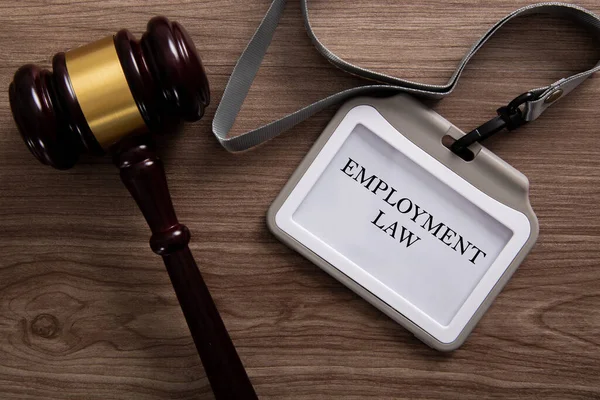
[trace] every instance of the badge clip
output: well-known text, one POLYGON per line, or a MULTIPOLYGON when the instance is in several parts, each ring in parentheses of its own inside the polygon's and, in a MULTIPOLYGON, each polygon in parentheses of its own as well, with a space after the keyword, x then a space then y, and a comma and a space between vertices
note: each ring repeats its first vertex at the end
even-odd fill
POLYGON ((527 102, 535 100, 536 96, 533 92, 525 92, 514 99, 506 106, 501 107, 497 109, 498 116, 486 122, 454 142, 450 147, 451 151, 463 159, 472 160, 473 154, 466 148, 476 142, 481 142, 504 129, 512 131, 525 124, 528 120, 525 120, 521 106, 527 102))

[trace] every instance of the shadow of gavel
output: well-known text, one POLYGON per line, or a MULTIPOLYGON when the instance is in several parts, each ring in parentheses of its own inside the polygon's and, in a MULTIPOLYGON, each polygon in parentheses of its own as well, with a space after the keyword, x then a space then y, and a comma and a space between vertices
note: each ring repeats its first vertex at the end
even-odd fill
POLYGON ((141 40, 137 41, 128 30, 121 30, 115 35, 53 57, 53 72, 27 64, 17 71, 9 90, 11 109, 20 132, 31 152, 43 163, 58 169, 69 169, 75 164, 80 154, 85 152, 100 156, 110 154, 119 170, 121 179, 137 203, 152 231, 150 245, 153 251, 162 257, 216 399, 257 399, 255 392, 188 246, 191 232, 178 221, 171 200, 162 163, 153 150, 149 133, 166 131, 181 120, 196 121, 202 117, 210 101, 208 80, 194 44, 182 26, 163 17, 156 17, 149 22, 141 40))

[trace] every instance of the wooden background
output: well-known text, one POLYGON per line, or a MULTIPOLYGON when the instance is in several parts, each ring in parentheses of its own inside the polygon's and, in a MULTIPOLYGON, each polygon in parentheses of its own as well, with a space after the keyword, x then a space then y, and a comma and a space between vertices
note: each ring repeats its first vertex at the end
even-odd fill
MULTIPOLYGON (((25 148, 12 121, 6 91, 15 69, 30 61, 48 66, 53 53, 90 42, 125 27, 139 35, 150 17, 160 13, 184 23, 202 54, 212 86, 213 104, 204 120, 161 142, 174 202, 180 218, 193 231, 192 249, 261 399, 480 398, 600 399, 600 107, 600 76, 593 77, 532 125, 491 140, 487 146, 530 178, 532 204, 540 219, 541 233, 538 244, 461 349, 449 355, 430 350, 406 331, 272 237, 265 225, 266 210, 335 110, 328 110, 254 151, 232 156, 220 148, 210 131, 211 119, 234 63, 269 6, 270 0, 42 1, 1 0, 0 9, 0 165, 0 399, 208 399, 213 397, 161 261, 148 248, 149 231, 109 160, 84 157, 76 168, 62 173, 38 164, 25 148)), ((494 22, 526 1, 442 1, 311 0, 316 31, 333 51, 363 66, 430 83, 444 83, 466 50, 494 22)), ((544 85, 593 65, 600 56, 600 43, 571 24, 549 17, 531 17, 511 24, 471 62, 453 96, 430 105, 466 131, 491 117, 499 106, 528 89, 544 85)), ((238 134, 337 91, 363 83, 330 66, 315 52, 303 29, 298 1, 291 2, 235 130, 238 134)), ((600 13, 598 0, 584 0, 580 4, 600 13)))

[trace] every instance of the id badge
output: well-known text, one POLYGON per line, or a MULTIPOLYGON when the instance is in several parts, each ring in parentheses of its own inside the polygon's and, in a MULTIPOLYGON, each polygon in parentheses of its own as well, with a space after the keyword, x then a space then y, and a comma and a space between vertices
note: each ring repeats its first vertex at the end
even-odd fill
POLYGON ((342 106, 271 206, 267 218, 269 228, 277 237, 403 326, 428 345, 439 350, 453 350, 460 346, 533 246, 538 236, 538 221, 528 201, 528 178, 478 143, 469 146, 475 157, 472 161, 466 161, 452 153, 442 142, 444 135, 459 139, 465 134, 444 118, 408 95, 399 95, 391 98, 356 98, 342 106))

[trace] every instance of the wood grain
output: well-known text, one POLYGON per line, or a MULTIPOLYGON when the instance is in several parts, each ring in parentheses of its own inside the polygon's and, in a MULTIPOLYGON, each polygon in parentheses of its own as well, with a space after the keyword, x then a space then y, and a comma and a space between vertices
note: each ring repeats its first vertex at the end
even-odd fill
MULTIPOLYGON (((574 399, 600 398, 600 206, 599 76, 595 76, 533 124, 490 141, 487 146, 530 178, 531 200, 542 226, 539 242, 464 346, 453 354, 442 354, 426 347, 392 321, 269 235, 264 219, 267 208, 335 110, 322 113, 256 150, 232 156, 219 147, 209 130, 211 119, 234 63, 268 7, 270 0, 143 1, 33 1, 1 0, 0 9, 0 87, 7 88, 15 69, 28 62, 47 64, 55 52, 81 45, 126 27, 139 35, 149 18, 160 13, 183 24, 194 39, 205 62, 213 90, 213 105, 204 121, 185 128, 181 135, 160 141, 178 217, 194 233, 191 246, 259 396, 264 399, 456 398, 461 399, 501 398, 574 399)), ((61 173, 38 164, 22 144, 10 115, 7 93, 2 91, 0 103, 0 399, 208 399, 213 397, 162 263, 148 248, 148 229, 108 159, 85 158, 75 169, 61 173)), ((526 1, 440 1, 311 0, 316 31, 331 50, 365 67, 431 83, 444 83, 467 49, 491 24, 526 1)), ((546 17, 531 17, 511 24, 472 60, 453 96, 431 106, 466 131, 493 116, 495 108, 530 88, 541 86, 594 64, 600 55, 600 43, 569 23, 546 17)), ((327 95, 363 82, 336 70, 319 56, 304 33, 298 2, 292 0, 234 131, 239 134, 327 95)), ((596 0, 578 2, 598 13, 600 6, 596 0)))

